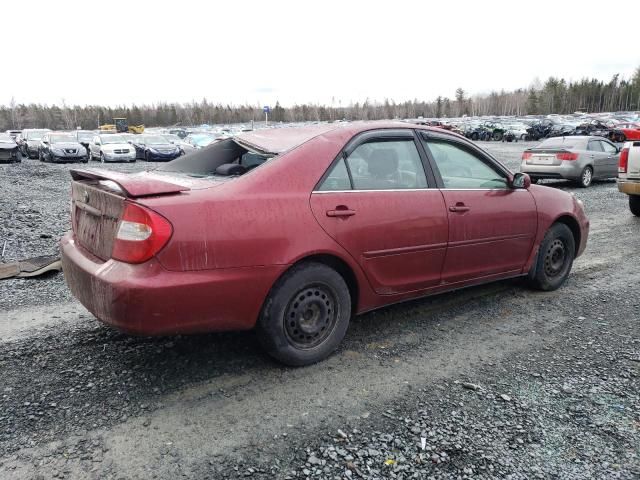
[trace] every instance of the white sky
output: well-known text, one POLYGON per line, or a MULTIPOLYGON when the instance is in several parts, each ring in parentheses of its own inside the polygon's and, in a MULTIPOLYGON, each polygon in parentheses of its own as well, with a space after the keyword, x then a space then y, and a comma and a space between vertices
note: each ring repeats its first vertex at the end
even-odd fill
POLYGON ((97 104, 122 104, 200 100, 204 97, 213 102, 275 104, 276 99, 285 106, 305 102, 335 103, 389 98, 398 101, 415 98, 432 100, 439 95, 453 97, 458 86, 470 94, 529 86, 536 77, 544 80, 550 75, 576 80, 585 76, 608 80, 616 72, 628 79, 640 64, 640 39, 636 20, 640 17, 640 0, 616 0, 608 9, 606 1, 521 0, 375 1, 326 0, 316 1, 225 1, 67 0, 51 1, 21 0, 5 7, 2 30, 2 37, 17 64, 12 72, 5 59, 0 77, 0 104, 8 104, 13 96, 18 103, 97 104))

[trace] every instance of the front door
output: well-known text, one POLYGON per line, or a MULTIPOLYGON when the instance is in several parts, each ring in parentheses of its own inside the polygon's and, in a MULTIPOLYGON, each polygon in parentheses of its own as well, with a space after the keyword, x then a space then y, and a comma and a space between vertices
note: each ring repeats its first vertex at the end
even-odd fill
POLYGON ((537 228, 537 215, 535 203, 529 191, 524 189, 514 189, 509 186, 508 172, 489 157, 465 142, 441 136, 425 134, 425 148, 432 159, 449 217, 449 242, 442 274, 442 283, 456 283, 506 273, 519 273, 523 268, 531 252, 537 228))
POLYGON ((389 131, 381 138, 369 135, 346 156, 339 159, 311 196, 311 207, 318 222, 361 266, 374 290, 379 294, 392 294, 424 289, 439 285, 445 256, 448 232, 448 220, 442 195, 437 188, 429 188, 423 164, 414 140, 413 131, 403 130, 392 136, 389 131))

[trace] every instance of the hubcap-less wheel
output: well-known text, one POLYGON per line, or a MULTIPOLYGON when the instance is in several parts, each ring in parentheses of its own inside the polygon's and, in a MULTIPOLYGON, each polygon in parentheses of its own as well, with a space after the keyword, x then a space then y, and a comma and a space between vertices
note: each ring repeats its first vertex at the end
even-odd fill
POLYGON ((298 348, 312 348, 321 343, 329 336, 336 322, 338 313, 334 294, 327 286, 321 285, 304 288, 292 299, 287 308, 284 316, 285 330, 290 342, 298 348))
POLYGON ((101 163, 105 163, 105 158, 103 153, 101 153, 100 158, 101 163))
POLYGON ((562 272, 566 259, 566 251, 564 243, 559 239, 555 239, 550 245, 544 257, 544 265, 545 273, 550 277, 555 277, 562 272))

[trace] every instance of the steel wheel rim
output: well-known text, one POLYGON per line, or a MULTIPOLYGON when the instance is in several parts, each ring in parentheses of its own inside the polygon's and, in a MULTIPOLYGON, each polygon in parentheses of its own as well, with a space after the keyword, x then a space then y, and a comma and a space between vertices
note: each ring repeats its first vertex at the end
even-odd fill
POLYGON ((588 185, 590 184, 592 179, 592 175, 591 170, 587 168, 583 173, 583 183, 584 185, 588 185))
POLYGON ((324 342, 329 336, 336 325, 339 313, 336 296, 331 288, 323 284, 315 284, 300 289, 286 307, 284 318, 284 329, 289 342, 297 348, 302 349, 314 348, 324 342))
POLYGON ((563 271, 567 257, 566 247, 564 243, 561 239, 555 239, 548 248, 544 258, 544 268, 545 274, 549 277, 556 277, 563 271))

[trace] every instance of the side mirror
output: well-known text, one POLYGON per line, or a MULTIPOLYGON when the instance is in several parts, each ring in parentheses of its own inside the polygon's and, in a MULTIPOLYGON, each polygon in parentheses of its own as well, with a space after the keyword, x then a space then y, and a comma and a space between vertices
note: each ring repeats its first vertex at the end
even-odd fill
POLYGON ((531 184, 531 180, 528 174, 520 172, 516 172, 513 177, 511 183, 512 188, 519 189, 528 189, 531 184))

